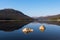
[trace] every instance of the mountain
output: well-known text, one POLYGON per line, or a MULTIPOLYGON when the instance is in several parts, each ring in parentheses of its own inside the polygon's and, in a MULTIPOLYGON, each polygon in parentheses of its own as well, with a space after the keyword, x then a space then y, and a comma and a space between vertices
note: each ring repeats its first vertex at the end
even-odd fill
POLYGON ((56 15, 49 16, 41 17, 36 18, 36 20, 41 21, 55 21, 59 19, 60 19, 60 14, 56 15))
POLYGON ((20 11, 12 9, 4 9, 0 10, 0 20, 32 20, 32 18, 28 17, 30 16, 25 15, 20 11))

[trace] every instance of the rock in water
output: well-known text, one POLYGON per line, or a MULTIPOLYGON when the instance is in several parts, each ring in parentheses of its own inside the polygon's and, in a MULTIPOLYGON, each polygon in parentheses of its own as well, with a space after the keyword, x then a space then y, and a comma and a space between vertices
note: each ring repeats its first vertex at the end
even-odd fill
POLYGON ((27 34, 28 33, 33 32, 33 29, 29 28, 25 28, 21 31, 27 34))
POLYGON ((40 31, 43 32, 44 32, 45 28, 44 25, 41 25, 39 28, 40 31))

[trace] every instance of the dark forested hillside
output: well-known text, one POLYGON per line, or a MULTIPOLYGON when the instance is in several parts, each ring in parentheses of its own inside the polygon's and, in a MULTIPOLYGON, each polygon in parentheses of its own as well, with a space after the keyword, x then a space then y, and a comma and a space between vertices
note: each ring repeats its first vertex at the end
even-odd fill
POLYGON ((1 10, 0 11, 0 20, 31 20, 33 19, 28 16, 17 10, 11 9, 3 9, 1 10))

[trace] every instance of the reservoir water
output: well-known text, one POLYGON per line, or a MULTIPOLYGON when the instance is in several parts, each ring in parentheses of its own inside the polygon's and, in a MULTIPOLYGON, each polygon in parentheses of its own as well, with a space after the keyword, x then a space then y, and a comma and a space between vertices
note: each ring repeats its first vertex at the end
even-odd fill
POLYGON ((6 31, 0 30, 0 40, 60 40, 60 26, 58 25, 49 24, 43 23, 43 24, 36 22, 32 22, 30 23, 29 23, 25 25, 23 25, 23 27, 19 29, 12 31, 6 31), (32 28, 33 30, 34 31, 26 34, 23 32, 21 31, 25 28, 32 28), (43 25, 45 26, 45 30, 41 30, 38 28, 42 25, 43 25))

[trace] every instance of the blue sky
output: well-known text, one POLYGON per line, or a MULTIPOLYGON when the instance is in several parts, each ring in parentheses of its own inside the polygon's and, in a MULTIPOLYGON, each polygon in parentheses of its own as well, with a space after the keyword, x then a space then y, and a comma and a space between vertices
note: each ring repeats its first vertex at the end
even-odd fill
POLYGON ((53 15, 60 14, 60 0, 0 0, 0 9, 9 8, 15 9, 18 10, 31 17, 35 17, 36 15, 36 17, 43 16, 53 15))

